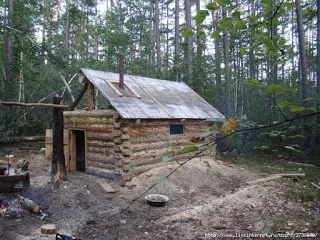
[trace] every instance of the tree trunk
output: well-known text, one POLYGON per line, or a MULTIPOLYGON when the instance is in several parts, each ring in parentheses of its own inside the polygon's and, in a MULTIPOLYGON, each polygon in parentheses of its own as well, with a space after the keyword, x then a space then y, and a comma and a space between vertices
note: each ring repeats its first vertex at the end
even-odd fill
POLYGON ((160 39, 160 17, 159 4, 159 0, 155 0, 155 27, 154 25, 155 30, 156 46, 156 51, 157 59, 156 57, 157 63, 156 61, 157 67, 158 76, 162 75, 161 74, 161 56, 160 39))
MULTIPOLYGON (((192 84, 193 70, 193 38, 192 36, 188 36, 186 37, 187 43, 187 66, 187 77, 186 79, 188 84, 190 85, 192 84)), ((192 31, 191 20, 191 1, 189 0, 185 0, 185 16, 186 26, 186 30, 192 31)))
POLYGON ((67 51, 69 50, 70 36, 70 0, 66 0, 66 19, 65 34, 66 34, 65 39, 65 47, 67 51))
MULTIPOLYGON (((225 112, 227 117, 231 116, 232 112, 231 107, 231 82, 230 69, 229 50, 229 39, 228 34, 224 29, 223 34, 223 43, 224 57, 224 61, 225 67, 224 65, 225 84, 226 100, 225 104, 226 106, 226 110, 225 112)), ((223 13, 222 14, 225 19, 226 16, 226 11, 224 6, 222 9, 223 13)))
MULTIPOLYGON (((304 33, 302 19, 302 15, 301 4, 300 0, 295 0, 296 9, 297 21, 298 40, 299 44, 299 53, 301 68, 301 100, 302 101, 307 98, 308 94, 307 89, 307 70, 306 57, 304 39, 304 33)), ((311 119, 312 118, 304 118, 303 120, 304 132, 305 139, 304 140, 304 151, 306 152, 310 152, 312 147, 311 143, 312 137, 312 131, 310 123, 311 119)), ((306 106, 306 102, 303 102, 304 106, 306 106)))
POLYGON ((23 39, 22 42, 22 48, 20 54, 20 65, 19 82, 19 93, 18 102, 25 102, 25 94, 24 89, 25 91, 24 84, 24 79, 23 66, 24 68, 23 63, 24 61, 23 48, 24 50, 23 45, 23 39))
MULTIPOLYGON (((66 180, 66 169, 65 165, 64 146, 63 132, 64 128, 63 119, 63 109, 59 108, 53 108, 53 144, 52 161, 51 174, 52 178, 52 182, 55 182, 59 180, 66 180)), ((61 100, 61 98, 57 96, 53 96, 53 103, 56 104, 60 104, 61 100)))
POLYGON ((175 75, 175 80, 178 81, 179 81, 179 64, 180 58, 179 60, 180 53, 179 46, 180 48, 179 33, 179 27, 180 29, 179 20, 179 15, 180 11, 179 4, 179 0, 175 0, 175 39, 175 59, 174 63, 175 75))
MULTIPOLYGON (((320 95, 320 0, 317 0, 317 46, 317 50, 316 69, 316 73, 317 71, 316 80, 316 96, 319 97, 320 95)), ((319 142, 320 140, 320 128, 318 127, 317 130, 317 136, 316 141, 319 142)), ((320 126, 320 115, 317 115, 317 126, 318 126, 320 126)), ((320 101, 318 98, 317 103, 317 108, 319 111, 320 105, 320 101)))
POLYGON ((9 29, 13 27, 13 0, 7 0, 8 13, 7 16, 7 24, 9 28, 7 30, 6 49, 6 70, 5 89, 5 100, 9 100, 10 96, 9 94, 12 93, 13 82, 12 75, 12 50, 13 46, 12 39, 12 31, 13 30, 9 29))

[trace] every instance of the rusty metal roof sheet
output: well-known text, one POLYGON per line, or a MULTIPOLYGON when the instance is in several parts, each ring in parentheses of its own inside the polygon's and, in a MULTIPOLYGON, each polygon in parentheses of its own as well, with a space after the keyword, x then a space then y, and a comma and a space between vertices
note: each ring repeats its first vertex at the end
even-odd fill
POLYGON ((125 94, 122 95, 111 84, 119 82, 119 74, 82 68, 81 71, 88 79, 101 93, 119 113, 123 118, 132 119, 196 119, 219 118, 224 118, 224 116, 207 102, 188 86, 184 83, 130 75, 124 75, 124 81, 126 88, 130 89, 131 95, 125 94))

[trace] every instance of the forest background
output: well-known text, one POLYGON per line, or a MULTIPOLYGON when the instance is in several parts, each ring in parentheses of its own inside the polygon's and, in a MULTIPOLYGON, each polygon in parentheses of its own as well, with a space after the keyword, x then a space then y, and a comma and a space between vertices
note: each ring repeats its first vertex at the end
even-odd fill
MULTIPOLYGON (((120 55, 125 55, 125 73, 185 82, 227 117, 238 117, 241 127, 269 125, 290 119, 300 118, 274 127, 260 132, 242 131, 235 144, 240 152, 249 152, 253 149, 272 152, 287 151, 292 154, 297 154, 302 151, 309 154, 317 154, 319 150, 320 130, 319 98, 320 92, 320 0, 218 0, 214 1, 196 0, 125 0, 121 1, 77 0, 8 0, 0 2, 0 100, 23 102, 50 102, 57 91, 63 94, 65 105, 72 102, 72 94, 76 96, 81 87, 75 74, 83 67, 112 72, 118 72, 120 55), (65 82, 70 82, 71 93, 65 89, 65 82), (302 115, 314 115, 301 119, 302 115)), ((2 107, 0 111, 0 139, 18 136, 43 135, 46 128, 52 128, 52 109, 13 107, 2 107)), ((108 107, 98 95, 96 104, 98 108, 108 107)))

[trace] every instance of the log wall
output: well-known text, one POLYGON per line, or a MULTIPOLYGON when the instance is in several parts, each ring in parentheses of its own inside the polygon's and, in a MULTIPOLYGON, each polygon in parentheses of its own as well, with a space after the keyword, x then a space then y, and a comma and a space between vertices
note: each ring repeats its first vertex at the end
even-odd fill
MULTIPOLYGON (((191 140, 199 137, 201 132, 208 128, 207 124, 200 120, 126 120, 122 119, 121 122, 121 156, 124 160, 123 165, 123 169, 127 169, 130 173, 127 178, 127 180, 131 178, 130 174, 135 173, 142 173, 144 168, 145 171, 162 162, 163 154, 169 151, 174 147, 182 147, 188 145, 195 144, 191 140), (184 135, 170 135, 170 124, 184 124, 184 135), (131 162, 134 163, 135 167, 131 169, 126 165, 131 162)), ((172 160, 187 159, 194 153, 186 154, 174 156, 171 158, 172 160)), ((210 151, 206 151, 199 156, 209 155, 210 151)), ((197 143, 198 144, 204 144, 205 140, 197 143)))
POLYGON ((113 124, 115 111, 111 110, 99 110, 97 111, 76 111, 64 112, 64 123, 66 129, 77 129, 86 131, 86 169, 100 169, 114 171, 115 169, 115 163, 114 138, 114 128, 113 124))
MULTIPOLYGON (((156 166, 171 163, 162 163, 163 154, 172 150, 173 147, 182 147, 188 145, 195 144, 192 140, 199 137, 200 133, 204 131, 208 128, 207 124, 200 120, 132 120, 122 119, 116 111, 112 110, 99 110, 97 111, 73 111, 64 113, 64 123, 66 129, 81 129, 86 130, 86 148, 87 154, 86 165, 87 169, 95 169, 112 172, 113 178, 118 176, 125 181, 131 180, 134 174, 139 174, 156 166), (170 124, 184 124, 184 135, 170 135, 170 124), (134 167, 130 168, 130 163, 134 163, 134 167)), ((195 153, 179 155, 170 158, 173 160, 182 160, 187 159, 195 153)), ((208 150, 198 156, 203 156, 211 154, 208 150)), ((205 144, 204 140, 196 144, 205 144)))

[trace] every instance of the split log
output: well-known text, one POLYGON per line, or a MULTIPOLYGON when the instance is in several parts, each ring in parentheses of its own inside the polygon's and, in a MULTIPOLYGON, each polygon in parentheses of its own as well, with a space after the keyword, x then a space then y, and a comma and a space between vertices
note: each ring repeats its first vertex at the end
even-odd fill
POLYGON ((67 105, 54 104, 40 103, 29 103, 13 102, 9 102, 1 101, 0 99, 0 106, 16 106, 33 107, 47 107, 60 108, 64 109, 70 107, 67 105))
POLYGON ((26 142, 34 142, 43 141, 45 140, 45 136, 26 136, 22 137, 17 137, 2 139, 0 139, 0 144, 5 144, 9 143, 9 144, 13 143, 26 142))

